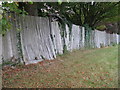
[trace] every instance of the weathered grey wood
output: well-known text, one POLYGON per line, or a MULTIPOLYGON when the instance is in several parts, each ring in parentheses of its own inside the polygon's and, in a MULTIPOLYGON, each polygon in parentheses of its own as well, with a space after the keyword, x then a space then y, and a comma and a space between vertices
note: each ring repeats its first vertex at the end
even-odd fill
POLYGON ((117 44, 119 44, 120 40, 120 35, 117 35, 116 33, 117 40, 117 44))
MULTIPOLYGON (((2 37, 2 52, 3 50, 2 54, 4 58, 4 60, 10 60, 11 57, 15 56, 16 58, 20 57, 19 55, 17 46, 18 42, 20 39, 21 45, 22 53, 24 61, 23 62, 25 61, 25 64, 34 63, 36 63, 45 59, 51 60, 55 58, 57 54, 63 54, 63 48, 65 44, 68 51, 71 51, 75 49, 80 49, 85 47, 85 28, 74 25, 72 25, 72 29, 71 34, 69 28, 66 24, 66 28, 64 31, 64 35, 62 38, 61 34, 61 30, 58 25, 58 22, 50 22, 48 18, 39 17, 29 16, 24 16, 24 17, 17 15, 12 15, 12 17, 10 20, 13 25, 11 29, 6 35, 2 37), (16 31, 20 29, 21 30, 20 34, 20 38, 18 41, 18 39, 16 35, 18 32, 16 31), (38 60, 35 60, 36 59, 38 60)), ((96 48, 95 47, 99 48, 102 46, 100 45, 106 46, 110 45, 112 43, 117 43, 117 45, 120 41, 118 40, 119 36, 120 35, 114 34, 109 34, 104 31, 93 30, 95 31, 91 31, 90 39, 89 43, 92 48, 96 48)), ((0 39, 1 41, 1 37, 0 39)))
POLYGON ((62 38, 60 34, 60 30, 57 22, 51 22, 51 34, 53 39, 53 43, 56 55, 57 54, 63 54, 63 47, 62 42, 62 38))
POLYGON ((6 32, 8 33, 3 36, 3 45, 4 45, 2 49, 3 49, 3 59, 6 60, 10 60, 10 58, 14 56, 17 60, 18 56, 17 47, 17 38, 16 34, 17 28, 15 28, 19 26, 16 26, 17 24, 16 25, 17 21, 15 21, 15 15, 7 14, 12 16, 10 20, 9 20, 13 25, 14 23, 14 25, 9 32, 6 32))
POLYGON ((25 20, 25 24, 24 23, 25 27, 27 27, 26 30, 22 31, 22 36, 23 40, 22 38, 23 45, 25 49, 24 50, 26 51, 24 51, 26 54, 29 61, 34 60, 35 56, 36 57, 41 60, 42 58, 43 56, 46 59, 51 59, 56 58, 56 53, 55 55, 54 47, 52 41, 50 37, 50 33, 49 22, 47 18, 42 18, 34 17, 30 16, 32 17, 26 17, 25 20), (41 56, 42 54, 42 57, 41 56), (27 25, 26 24, 25 26, 26 23, 27 25))
POLYGON ((96 29, 95 34, 96 34, 95 37, 95 41, 96 47, 100 48, 102 46, 100 45, 105 46, 106 44, 106 32, 104 31, 97 31, 96 29))
POLYGON ((81 30, 82 30, 82 49, 85 45, 85 28, 83 26, 81 30))
POLYGON ((72 45, 72 50, 77 49, 79 49, 79 45, 80 37, 80 31, 79 26, 73 25, 72 28, 72 33, 73 41, 71 47, 72 45))
POLYGON ((118 44, 120 44, 120 34, 118 37, 118 44))
POLYGON ((93 29, 91 37, 92 36, 91 40, 92 38, 92 48, 95 48, 95 31, 93 29))
POLYGON ((99 44, 100 39, 99 41, 99 35, 97 30, 95 30, 95 46, 98 48, 100 48, 100 42, 99 44))
POLYGON ((70 49, 70 41, 69 34, 70 32, 68 26, 66 24, 66 28, 64 34, 65 32, 64 36, 65 44, 67 50, 69 51, 70 49))
POLYGON ((11 43, 10 36, 10 32, 9 32, 5 35, 4 35, 2 39, 3 39, 3 59, 6 60, 10 59, 13 55, 12 52, 11 43))

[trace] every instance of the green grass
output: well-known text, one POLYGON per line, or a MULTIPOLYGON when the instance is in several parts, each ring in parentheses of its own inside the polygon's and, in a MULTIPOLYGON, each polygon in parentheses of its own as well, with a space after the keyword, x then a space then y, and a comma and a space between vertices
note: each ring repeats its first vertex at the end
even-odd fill
POLYGON ((11 88, 9 87, 16 88, 22 88, 20 87, 29 88, 38 88, 36 87, 43 88, 96 88, 100 87, 105 88, 107 87, 112 88, 118 87, 118 47, 116 46, 112 46, 110 47, 98 49, 84 50, 79 50, 67 53, 63 55, 56 57, 58 58, 51 62, 45 62, 42 64, 39 63, 37 64, 25 66, 20 66, 15 69, 8 69, 8 68, 3 71, 3 87, 11 88))

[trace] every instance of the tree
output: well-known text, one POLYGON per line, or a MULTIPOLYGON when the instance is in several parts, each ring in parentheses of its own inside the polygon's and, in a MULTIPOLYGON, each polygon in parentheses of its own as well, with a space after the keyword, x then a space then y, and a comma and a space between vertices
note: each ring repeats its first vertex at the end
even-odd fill
POLYGON ((120 17, 118 13, 118 7, 119 3, 117 2, 93 2, 95 3, 87 2, 72 2, 66 3, 68 2, 64 2, 60 4, 58 3, 46 3, 49 8, 51 9, 48 10, 47 8, 47 12, 58 15, 58 16, 62 18, 67 18, 65 19, 73 23, 74 24, 78 25, 83 26, 86 24, 93 28, 94 28, 98 25, 103 24, 107 22, 117 22, 117 19, 120 17))
POLYGON ((10 26, 6 19, 6 15, 5 15, 7 11, 23 14, 27 14, 34 16, 52 17, 57 18, 54 20, 56 20, 63 24, 63 23, 67 23, 70 27, 69 23, 75 24, 76 25, 83 26, 87 25, 92 28, 95 28, 99 26, 100 25, 110 22, 117 22, 120 18, 120 14, 118 14, 118 8, 119 2, 86 2, 53 2, 39 2, 35 3, 31 2, 20 2, 22 3, 12 2, 13 3, 4 2, 2 7, 4 7, 3 9, 4 11, 2 21, 1 19, 0 23, 2 23, 3 32, 8 30, 9 27, 10 26), (8 27, 6 27, 7 25, 8 27))

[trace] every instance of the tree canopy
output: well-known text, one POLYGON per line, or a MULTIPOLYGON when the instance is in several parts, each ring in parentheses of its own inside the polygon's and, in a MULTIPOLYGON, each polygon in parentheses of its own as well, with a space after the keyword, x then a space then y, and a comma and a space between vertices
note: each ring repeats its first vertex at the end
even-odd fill
POLYGON ((87 24, 91 27, 95 28, 97 25, 106 23, 107 22, 117 22, 120 17, 120 14, 118 14, 118 9, 119 3, 117 2, 93 2, 95 3, 87 2, 72 2, 66 3, 68 2, 64 2, 60 4, 58 3, 46 3, 46 6, 50 8, 49 9, 45 9, 45 6, 44 8, 45 10, 43 11, 47 10, 46 13, 50 13, 54 15, 56 15, 62 18, 62 19, 64 18, 72 23, 77 25, 84 26, 86 24, 87 24))
POLYGON ((9 27, 10 26, 6 19, 5 14, 8 12, 13 12, 26 15, 28 13, 30 15, 36 16, 49 17, 54 17, 57 21, 66 23, 67 22, 71 23, 76 25, 83 26, 87 25, 92 28, 95 28, 101 25, 103 25, 107 23, 111 23, 120 21, 120 14, 118 13, 119 7, 119 2, 11 2, 13 3, 4 2, 2 5, 3 13, 3 17, 0 21, 0 22, 2 25, 2 30, 6 32, 9 27))

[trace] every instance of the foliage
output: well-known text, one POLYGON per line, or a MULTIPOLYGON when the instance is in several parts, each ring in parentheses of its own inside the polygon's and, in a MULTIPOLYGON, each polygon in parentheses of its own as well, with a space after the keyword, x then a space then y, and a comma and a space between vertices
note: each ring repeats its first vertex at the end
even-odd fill
POLYGON ((101 26, 97 26, 96 29, 101 30, 105 30, 106 28, 106 26, 104 25, 99 25, 101 26))
POLYGON ((67 46, 65 44, 63 48, 63 52, 64 54, 68 53, 67 46))
POLYGON ((23 54, 22 50, 21 41, 20 35, 20 32, 18 31, 16 35, 18 37, 16 37, 18 41, 17 42, 17 46, 16 44, 17 48, 17 49, 19 57, 18 59, 19 63, 21 63, 25 64, 24 60, 23 59, 23 55, 22 52, 23 54), (22 61, 21 62, 21 60, 22 60, 22 61))
POLYGON ((0 21, 0 26, 1 30, 0 28, 0 34, 5 34, 7 30, 9 30, 11 27, 11 25, 5 17, 3 17, 0 21))
MULTIPOLYGON (((58 2, 38 2, 37 4, 38 14, 39 16, 48 17, 53 17, 62 24, 64 25, 63 23, 67 24, 69 27, 71 32, 71 24, 75 24, 80 26, 84 26, 86 24, 90 27, 95 28, 99 26, 99 25, 103 25, 105 23, 109 22, 109 23, 113 22, 117 22, 120 18, 120 14, 118 14, 118 12, 119 2, 87 2, 68 2, 71 0, 67 0, 67 2, 62 2, 62 0, 58 0, 58 2)), ((3 33, 9 29, 10 27, 10 23, 6 23, 8 22, 7 19, 4 19, 8 16, 6 16, 6 12, 12 12, 24 14, 27 14, 24 9, 20 9, 19 4, 19 2, 14 2, 10 3, 6 2, 3 2, 2 7, 3 11, 4 11, 3 15, 3 19, 0 23, 4 22, 3 23, 2 25, 3 29, 3 33), (8 27, 5 27, 6 26, 8 27)), ((22 2, 25 3, 33 4, 33 2, 22 2)), ((1 30, 0 33, 2 33, 1 30)))
POLYGON ((19 3, 17 2, 10 2, 12 3, 6 2, 2 2, 2 6, 1 9, 3 13, 2 14, 2 19, 0 21, 0 28, 3 28, 0 30, 0 34, 5 34, 6 32, 6 31, 10 30, 11 26, 11 24, 9 20, 11 17, 12 16, 8 16, 8 13, 15 13, 24 15, 27 14, 24 10, 23 8, 23 10, 19 9, 19 3))
POLYGON ((109 22, 117 22, 119 17, 120 17, 118 13, 118 9, 119 3, 117 2, 92 2, 94 3, 88 2, 72 2, 66 3, 68 2, 63 2, 60 4, 56 2, 57 3, 46 3, 46 8, 50 7, 49 8, 48 10, 47 8, 45 12, 51 14, 55 16, 56 14, 57 18, 61 17, 59 18, 64 21, 64 19, 65 19, 70 22, 72 22, 72 23, 77 25, 84 26, 86 24, 87 24, 91 27, 94 28, 100 24, 100 23, 104 24, 102 23, 109 22))
POLYGON ((11 66, 13 65, 16 64, 10 61, 5 61, 7 62, 3 62, 2 65, 3 66, 8 66, 6 65, 11 66))
POLYGON ((118 43, 111 42, 111 46, 116 46, 117 44, 118 43))
POLYGON ((90 39, 92 32, 92 28, 88 26, 90 25, 86 24, 84 25, 85 29, 85 48, 91 48, 91 44, 90 39))

